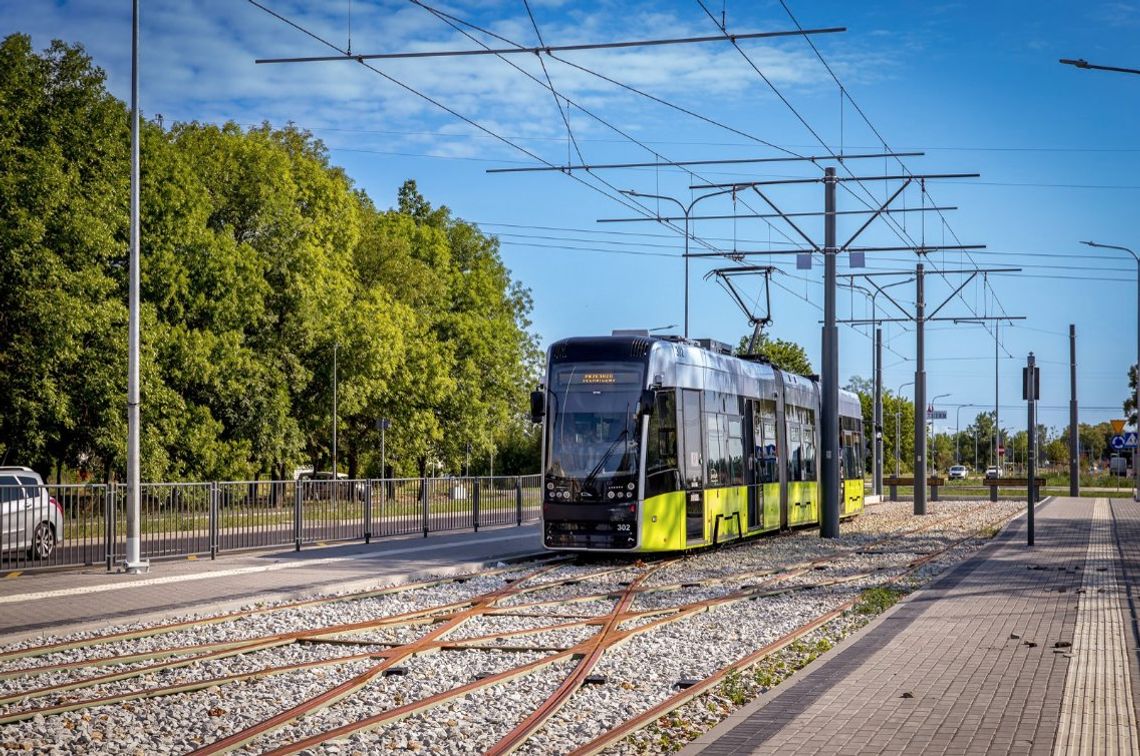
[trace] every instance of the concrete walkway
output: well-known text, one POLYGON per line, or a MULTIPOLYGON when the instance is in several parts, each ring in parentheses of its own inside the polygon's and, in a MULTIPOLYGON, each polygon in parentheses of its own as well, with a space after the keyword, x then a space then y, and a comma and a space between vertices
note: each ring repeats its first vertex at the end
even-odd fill
POLYGON ((912 595, 799 674, 735 714, 687 748, 683 753, 728 754, 1140 754, 1137 732, 1137 631, 1134 596, 1140 576, 1140 505, 1125 499, 1050 499, 1036 509, 1035 547, 1026 546, 1026 516, 1013 521, 992 543, 927 588, 912 595))
POLYGON ((12 579, 0 579, 0 643, 125 622, 158 620, 196 612, 223 611, 256 601, 275 601, 412 581, 426 577, 472 570, 484 563, 542 553, 538 524, 437 535, 388 538, 368 544, 357 543, 335 546, 226 555, 215 560, 189 560, 153 561, 149 573, 137 575, 108 573, 102 568, 21 575, 12 579))

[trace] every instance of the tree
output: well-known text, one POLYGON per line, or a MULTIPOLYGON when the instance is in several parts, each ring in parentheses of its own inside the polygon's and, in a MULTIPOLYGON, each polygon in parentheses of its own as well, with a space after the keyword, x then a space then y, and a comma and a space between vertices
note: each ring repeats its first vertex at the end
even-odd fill
POLYGON ((751 355, 746 353, 751 337, 749 336, 742 337, 735 351, 736 355, 758 357, 779 369, 801 375, 810 375, 814 373, 805 349, 798 344, 780 339, 773 340, 766 334, 762 332, 755 352, 751 355))
MULTIPOLYGON (((286 477, 299 461, 324 466, 331 460, 333 353, 338 353, 336 381, 339 448, 350 473, 379 472, 377 419, 390 418, 389 455, 406 472, 425 469, 429 459, 457 464, 470 442, 477 452, 512 443, 540 355, 529 329, 530 295, 501 263, 497 241, 427 201, 410 181, 400 188, 397 210, 381 211, 335 166, 322 143, 296 127, 178 124, 167 130, 146 122, 142 125, 141 294, 142 473, 145 479, 286 477)), ((126 107, 105 92, 104 77, 80 48, 57 42, 38 56, 26 36, 12 35, 0 43, 0 285, 0 454, 8 462, 89 470, 109 479, 123 473, 125 446, 128 122, 126 107)))
POLYGON ((1128 375, 1128 381, 1130 392, 1128 396, 1123 403, 1123 410, 1129 424, 1135 427, 1137 424, 1137 415, 1135 403, 1137 380, 1137 367, 1135 363, 1129 368, 1128 375))

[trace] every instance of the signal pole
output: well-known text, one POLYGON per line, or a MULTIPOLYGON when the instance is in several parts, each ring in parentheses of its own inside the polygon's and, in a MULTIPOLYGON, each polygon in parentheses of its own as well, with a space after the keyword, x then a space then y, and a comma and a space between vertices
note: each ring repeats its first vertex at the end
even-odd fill
POLYGON ((1070 475, 1069 496, 1074 497, 1079 496, 1079 444, 1078 421, 1078 406, 1076 382, 1076 339, 1075 324, 1070 324, 1069 329, 1070 353, 1070 388, 1071 392, 1070 403, 1070 463, 1069 467, 1070 475))

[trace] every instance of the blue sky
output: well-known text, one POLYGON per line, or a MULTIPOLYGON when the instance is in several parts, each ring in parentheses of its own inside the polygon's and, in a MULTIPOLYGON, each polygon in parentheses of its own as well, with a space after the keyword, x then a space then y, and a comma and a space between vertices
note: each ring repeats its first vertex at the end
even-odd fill
MULTIPOLYGON (((1019 371, 1031 349, 1042 364, 1042 422, 1059 428, 1068 422, 1068 323, 1077 323, 1081 420, 1095 422, 1117 416, 1136 349, 1136 266, 1127 255, 1082 247, 1082 238, 1140 248, 1135 226, 1140 146, 1136 138, 1140 76, 1075 70, 1056 61, 1062 57, 1140 68, 1140 2, 861 3, 788 1, 804 28, 846 26, 848 32, 812 38, 845 89, 845 97, 804 39, 740 42, 747 59, 726 43, 569 53, 546 63, 581 156, 590 163, 777 156, 764 141, 801 155, 882 150, 882 142, 854 109, 857 104, 892 149, 927 153, 904 161, 912 172, 981 172, 981 179, 931 182, 924 202, 960 208, 954 212, 898 215, 895 228, 880 220, 859 241, 872 245, 899 245, 901 240, 989 245, 983 252, 930 254, 928 268, 1023 267, 1025 272, 970 284, 939 314, 1023 314, 1027 320, 1002 329, 999 366, 1003 426, 1024 427, 1019 371), (715 121, 703 121, 607 83, 591 70, 715 121)), ((532 155, 557 165, 580 161, 554 100, 532 55, 511 57, 521 71, 494 57, 387 62, 376 67, 511 142, 510 146, 354 63, 256 66, 255 58, 329 54, 330 50, 247 2, 143 0, 141 97, 145 114, 173 121, 297 123, 325 141, 334 159, 382 206, 391 204, 401 181, 415 177, 427 199, 501 237, 503 260, 535 296, 534 325, 544 345, 560 337, 683 323, 681 234, 655 222, 600 224, 597 219, 635 216, 610 196, 620 188, 690 198, 690 184, 818 176, 818 169, 802 163, 606 171, 577 180, 558 173, 486 174, 487 168, 537 165, 532 155)), ((546 45, 717 34, 715 25, 696 2, 531 1, 531 8, 546 45)), ((130 4, 88 0, 31 3, 0 1, 0 29, 30 33, 40 49, 53 38, 82 43, 107 74, 111 91, 126 98, 129 82, 130 4)), ((951 394, 942 405, 964 404, 962 423, 995 400, 993 332, 941 322, 928 326, 928 395, 951 394)), ((358 53, 475 47, 440 19, 409 1, 351 1, 351 48, 358 53)), ((818 368, 822 265, 798 272, 789 257, 754 257, 751 262, 780 266, 772 288, 772 335, 803 343, 818 368)), ((734 342, 749 330, 742 314, 706 272, 730 263, 693 260, 690 278, 691 334, 734 342)), ((786 225, 753 220, 695 222, 696 243, 720 250, 790 249, 798 239, 786 225)), ((522 2, 443 3, 435 7, 525 46, 538 41, 522 2)), ((264 0, 263 4, 343 48, 349 43, 349 1, 264 0)), ((705 2, 736 33, 794 28, 780 2, 705 2)), ((885 382, 892 390, 913 379, 914 336, 908 326, 888 325, 885 382)), ((871 344, 865 329, 841 329, 841 377, 871 375, 871 344)), ((769 196, 785 211, 821 210, 821 186, 773 188, 769 196)), ((896 186, 879 182, 839 193, 839 210, 861 210, 896 186)), ((869 254, 867 270, 853 272, 842 258, 839 273, 913 269, 912 254, 869 254)), ((928 276, 927 302, 941 303, 961 279, 928 276)), ((842 291, 838 303, 843 317, 870 315, 863 295, 842 291)), ((890 161, 847 162, 855 176, 900 172, 890 161)), ((733 214, 731 197, 698 204, 698 214, 733 214)), ((735 213, 764 212, 759 196, 741 194, 735 213)), ((807 217, 800 224, 815 239, 822 237, 822 219, 807 217)), ((911 187, 897 206, 920 207, 925 198, 911 187)), ((851 215, 838 224, 841 242, 862 220, 851 215)), ((914 288, 900 285, 893 292, 909 308, 914 288)))

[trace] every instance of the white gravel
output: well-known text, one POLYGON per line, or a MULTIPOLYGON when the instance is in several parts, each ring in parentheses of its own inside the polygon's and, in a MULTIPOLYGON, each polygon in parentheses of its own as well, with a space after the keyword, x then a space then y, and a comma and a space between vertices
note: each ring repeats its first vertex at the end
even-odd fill
MULTIPOLYGON (((479 649, 419 652, 398 662, 404 674, 377 677, 340 702, 257 739, 246 748, 255 753, 467 684, 476 678, 550 656, 549 648, 570 648, 601 631, 598 624, 551 629, 554 625, 610 615, 629 583, 653 569, 643 585, 660 589, 638 592, 630 611, 668 609, 741 592, 814 586, 814 590, 800 590, 720 604, 640 634, 607 652, 592 673, 605 677, 604 683, 583 686, 521 750, 528 753, 565 752, 668 698, 681 678, 702 678, 908 568, 910 562, 976 530, 1002 522, 1022 507, 1016 502, 929 502, 928 518, 915 519, 909 502, 879 504, 841 527, 842 539, 825 542, 814 528, 684 557, 673 562, 564 564, 523 582, 533 566, 374 597, 280 610, 162 634, 4 662, 0 670, 111 657, 198 643, 225 642, 293 632, 312 633, 349 623, 375 623, 407 612, 430 610, 470 600, 505 587, 521 590, 445 634, 442 644, 483 637, 479 649), (826 557, 825 563, 800 575, 768 576, 763 572, 826 557), (927 525, 932 527, 873 545, 884 537, 927 525), (874 573, 834 585, 823 585, 870 571, 874 573), (531 648, 505 652, 492 647, 531 648)), ((324 691, 364 671, 377 661, 340 661, 324 667, 277 674, 191 693, 105 706, 0 726, 0 751, 37 751, 47 753, 181 753, 230 734, 324 691)), ((402 720, 316 748, 313 753, 478 753, 491 746, 551 694, 576 663, 566 660, 507 682, 477 690, 402 720)), ((336 637, 374 645, 294 645, 212 661, 15 703, 12 710, 258 670, 272 666, 395 648, 419 640, 438 625, 412 623, 359 629, 336 637)), ((137 663, 28 674, 0 682, 0 696, 154 663, 137 663)), ((981 547, 979 542, 956 549, 917 571, 904 585, 917 585, 981 547)), ((621 629, 642 627, 671 613, 625 620, 621 629)))

